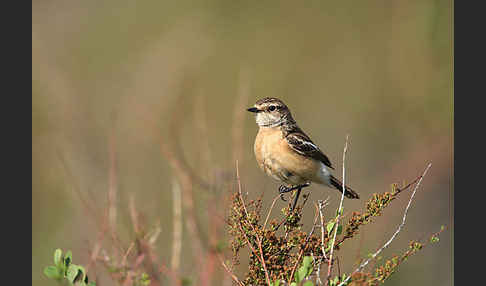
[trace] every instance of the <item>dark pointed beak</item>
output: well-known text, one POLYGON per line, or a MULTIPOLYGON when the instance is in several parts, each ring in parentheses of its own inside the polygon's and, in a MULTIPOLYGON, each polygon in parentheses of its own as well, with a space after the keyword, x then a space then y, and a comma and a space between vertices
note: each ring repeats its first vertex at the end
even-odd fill
POLYGON ((255 113, 259 112, 259 110, 255 107, 251 107, 253 108, 248 108, 247 111, 255 113))

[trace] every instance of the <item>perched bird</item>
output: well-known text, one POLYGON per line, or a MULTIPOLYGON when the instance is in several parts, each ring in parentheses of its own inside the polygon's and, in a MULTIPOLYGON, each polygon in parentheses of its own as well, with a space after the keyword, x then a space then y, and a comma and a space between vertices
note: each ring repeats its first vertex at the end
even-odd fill
MULTIPOLYGON (((255 113, 255 117, 259 130, 254 145, 254 151, 259 167, 269 176, 283 183, 278 190, 282 194, 294 190, 298 190, 292 209, 295 207, 301 189, 308 186, 312 182, 338 189, 342 193, 343 189, 341 181, 331 174, 331 169, 334 169, 329 159, 311 140, 298 126, 296 122, 293 118, 289 109, 280 99, 267 97, 257 101, 253 107, 246 109, 250 112, 255 113)), ((346 185, 345 192, 345 197, 353 199, 359 199, 359 195, 346 185)))

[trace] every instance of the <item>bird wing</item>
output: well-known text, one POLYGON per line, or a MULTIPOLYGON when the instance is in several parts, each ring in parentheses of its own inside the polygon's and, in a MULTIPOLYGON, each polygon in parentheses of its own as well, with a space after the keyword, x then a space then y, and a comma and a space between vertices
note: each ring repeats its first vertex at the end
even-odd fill
POLYGON ((327 156, 322 153, 318 146, 313 143, 307 135, 302 132, 294 132, 288 134, 285 138, 289 146, 295 151, 300 154, 304 156, 313 158, 325 164, 328 168, 334 169, 330 161, 327 156))

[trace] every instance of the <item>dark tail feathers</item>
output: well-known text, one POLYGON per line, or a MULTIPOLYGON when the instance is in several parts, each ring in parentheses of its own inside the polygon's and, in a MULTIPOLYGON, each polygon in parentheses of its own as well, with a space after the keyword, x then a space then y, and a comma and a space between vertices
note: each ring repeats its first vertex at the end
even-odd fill
MULTIPOLYGON (((346 191, 344 195, 348 198, 353 199, 359 199, 359 196, 357 192, 353 191, 350 187, 346 186, 346 191)), ((331 175, 330 180, 332 185, 342 193, 343 190, 342 185, 342 181, 341 183, 338 179, 331 175)))

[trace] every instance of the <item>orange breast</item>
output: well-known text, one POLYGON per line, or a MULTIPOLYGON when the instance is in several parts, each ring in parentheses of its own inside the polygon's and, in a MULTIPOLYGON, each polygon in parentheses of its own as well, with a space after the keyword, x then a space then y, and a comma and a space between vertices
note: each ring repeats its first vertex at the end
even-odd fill
POLYGON ((260 128, 255 141, 254 150, 257 162, 261 169, 268 175, 276 179, 284 182, 288 184, 296 185, 315 180, 320 168, 320 163, 313 159, 301 155, 297 153, 288 145, 279 128, 260 128))

